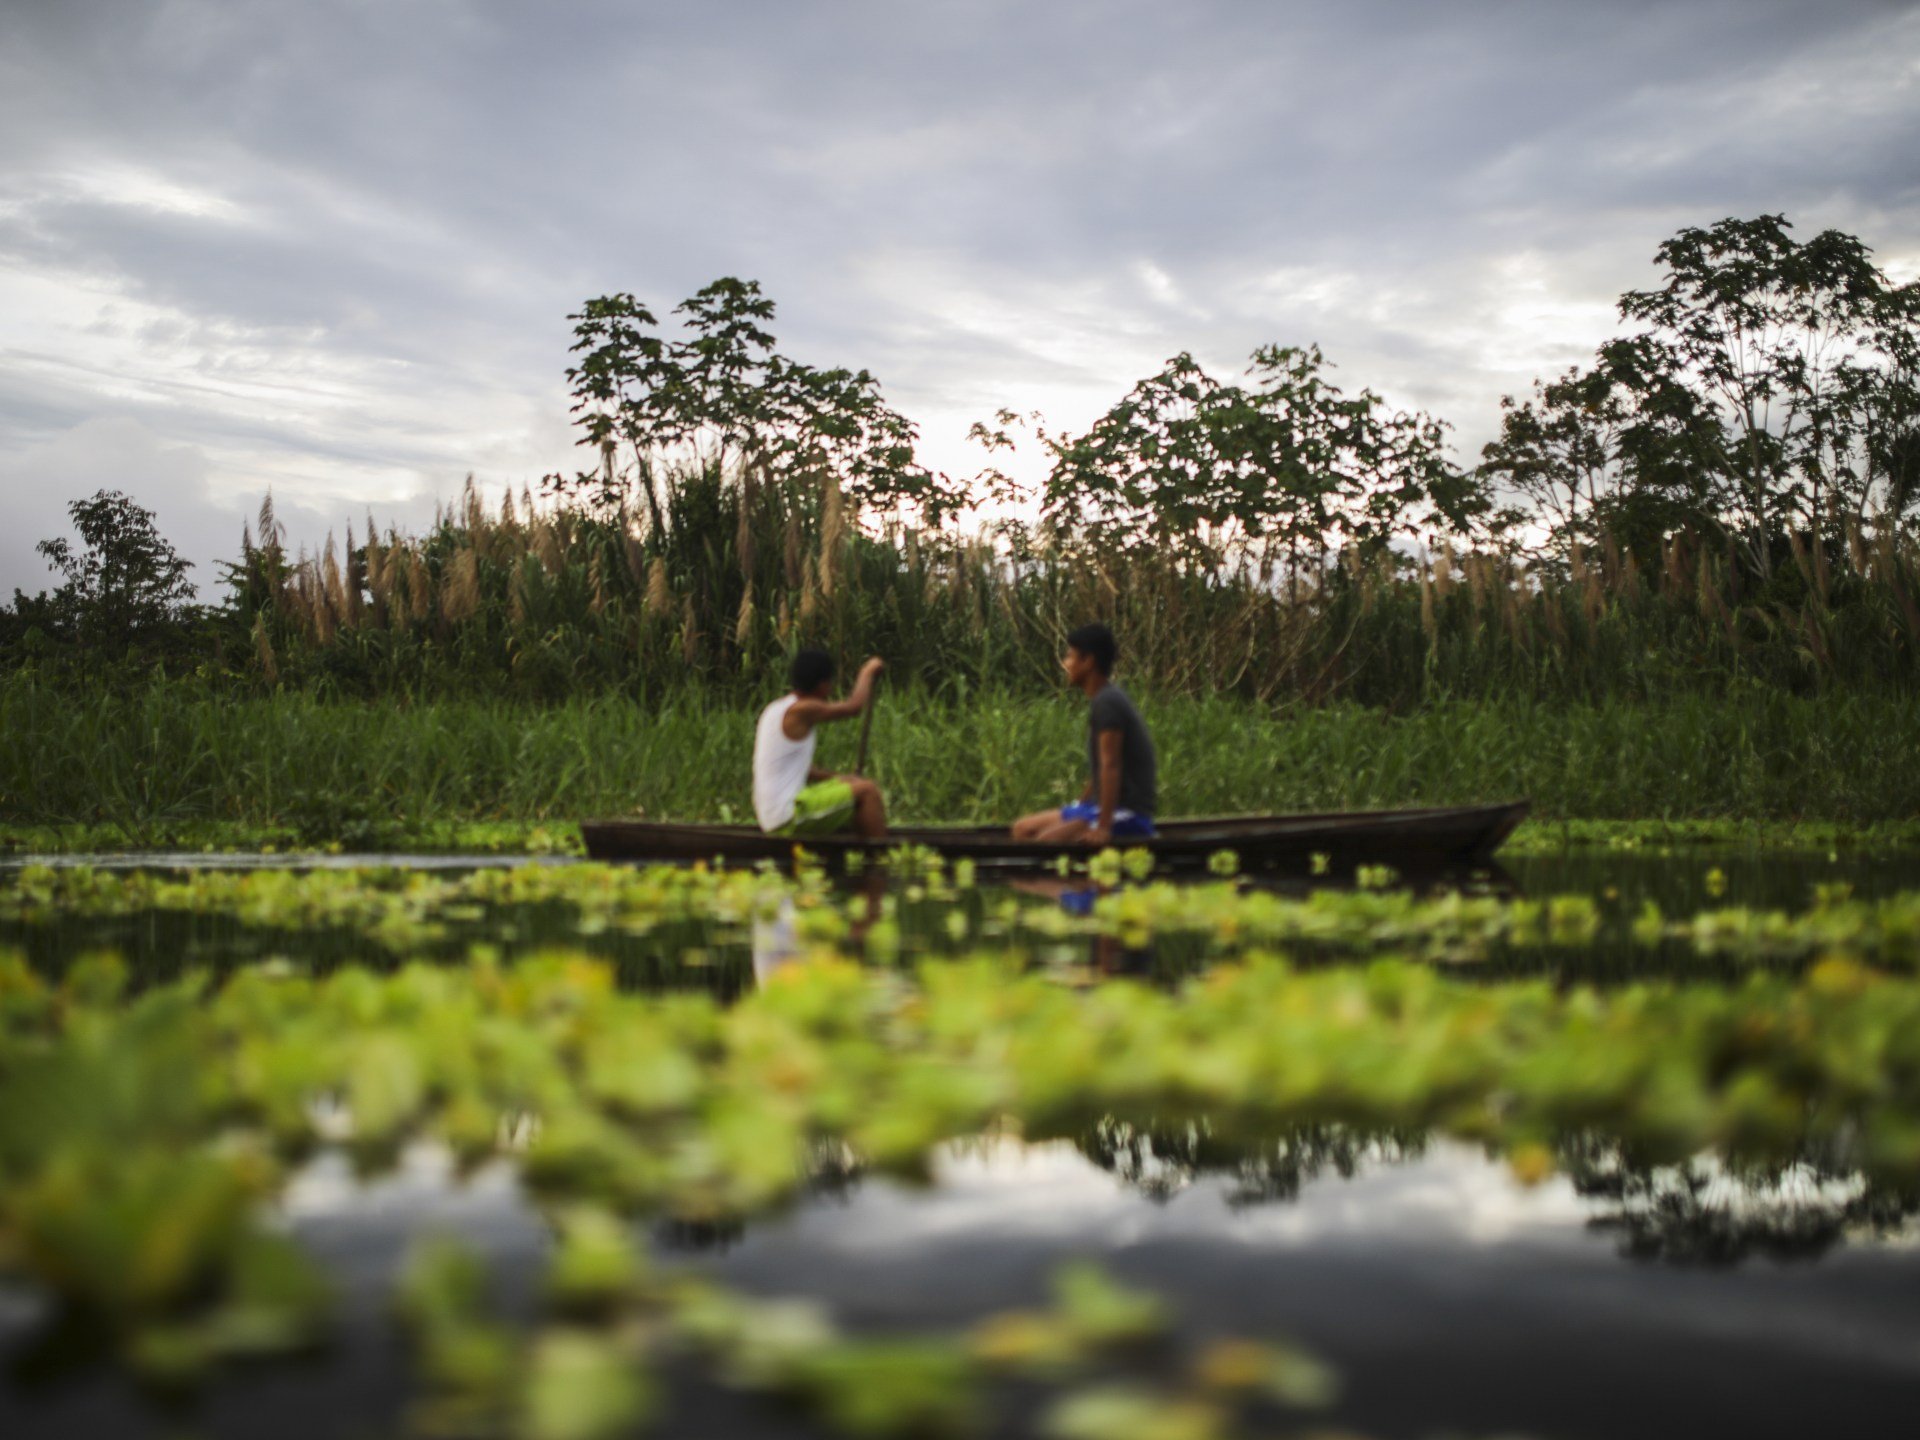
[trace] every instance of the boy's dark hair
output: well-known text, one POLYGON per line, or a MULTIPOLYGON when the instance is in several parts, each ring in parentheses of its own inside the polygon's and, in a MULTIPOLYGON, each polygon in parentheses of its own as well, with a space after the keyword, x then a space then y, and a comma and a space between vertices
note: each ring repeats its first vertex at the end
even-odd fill
POLYGON ((789 676, 792 689, 797 693, 809 693, 834 677, 835 667, 832 657, 824 650, 816 648, 802 648, 795 653, 790 665, 789 676))
POLYGON ((1119 648, 1111 629, 1105 623, 1093 622, 1077 627, 1066 638, 1067 645, 1089 657, 1103 676, 1111 676, 1119 648))

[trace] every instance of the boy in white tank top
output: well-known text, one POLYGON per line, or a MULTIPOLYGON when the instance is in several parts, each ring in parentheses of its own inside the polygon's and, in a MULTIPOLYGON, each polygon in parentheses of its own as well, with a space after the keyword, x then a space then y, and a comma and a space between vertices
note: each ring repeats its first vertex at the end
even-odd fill
POLYGON ((801 838, 851 830, 865 838, 886 838, 884 798, 875 782, 857 775, 838 775, 812 765, 818 725, 860 715, 871 702, 874 679, 885 666, 877 656, 864 662, 850 696, 838 702, 830 698, 834 666, 831 657, 819 649, 801 649, 790 665, 791 692, 765 707, 757 723, 753 763, 754 806, 761 828, 767 833, 801 838))

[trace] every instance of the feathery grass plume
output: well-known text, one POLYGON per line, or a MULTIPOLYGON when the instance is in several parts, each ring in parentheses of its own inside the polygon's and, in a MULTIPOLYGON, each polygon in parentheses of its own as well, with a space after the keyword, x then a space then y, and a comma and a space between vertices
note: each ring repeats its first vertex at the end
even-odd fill
POLYGON ((451 623, 462 623, 473 617, 480 609, 481 597, 478 569, 479 553, 468 547, 456 552, 448 564, 446 582, 441 591, 440 606, 443 617, 451 623))
POLYGON ((1464 558, 1463 566, 1473 612, 1477 619, 1485 610, 1492 578, 1492 563, 1490 558, 1473 552, 1464 558))
POLYGON ((323 648, 332 645, 337 633, 337 618, 332 607, 329 594, 319 566, 312 560, 303 560, 301 568, 301 587, 316 644, 323 648))
POLYGON ((1529 614, 1523 605, 1523 597, 1527 592, 1527 575, 1523 566, 1511 566, 1500 588, 1501 601, 1500 610, 1502 621, 1507 634, 1529 651, 1531 647, 1531 630, 1527 622, 1529 614))
POLYGON ((1432 568, 1423 556, 1420 566, 1420 616, 1423 633, 1432 641, 1437 632, 1435 583, 1432 568))
POLYGON ((392 597, 389 612, 390 624, 403 629, 413 624, 420 610, 414 594, 417 587, 416 573, 419 565, 418 557, 403 541, 389 553, 392 582, 392 597))
POLYGON ((489 553, 489 519, 479 495, 474 477, 470 472, 465 479, 459 503, 459 510, 467 544, 483 556, 489 553))
POLYGON ((603 616, 607 606, 607 593, 608 589, 605 571, 605 548, 597 548, 590 555, 588 567, 589 595, 588 610, 594 616, 603 616))
POLYGON ((1588 562, 1584 546, 1576 540, 1569 546, 1569 569, 1571 578, 1578 593, 1583 614, 1589 626, 1597 624, 1605 609, 1602 582, 1593 565, 1588 562))
POLYGON ((1683 537, 1676 535, 1669 540, 1662 539, 1663 590, 1671 599, 1689 594, 1694 586, 1689 572, 1684 547, 1683 537))
POLYGON ((532 551, 550 576, 559 576, 564 569, 563 547, 554 518, 542 515, 536 518, 530 527, 530 539, 532 551))
POLYGON ((375 620, 385 623, 391 590, 391 569, 387 552, 378 536, 370 530, 364 551, 366 586, 373 603, 375 620))
POLYGON ((804 571, 801 519, 798 508, 790 504, 786 514, 784 529, 783 568, 785 582, 787 589, 797 591, 802 584, 804 571))
POLYGON ((623 555, 631 581, 637 587, 644 589, 647 582, 647 557, 643 543, 637 535, 630 533, 624 533, 621 538, 623 555))
POLYGON ((1845 518, 1845 531, 1850 564, 1855 575, 1864 578, 1869 574, 1869 563, 1866 545, 1863 534, 1861 515, 1857 512, 1849 512, 1845 518))
POLYGON ((276 657, 266 625, 265 612, 260 610, 255 615, 252 631, 254 658, 255 664, 263 680, 270 686, 278 685, 279 673, 276 657))
POLYGON ((410 596, 407 572, 409 555, 404 543, 391 534, 382 554, 382 589, 377 598, 385 604, 387 625, 391 628, 405 628, 410 612, 410 596))
POLYGON ((644 609, 649 616, 665 617, 671 614, 673 606, 667 563, 664 557, 656 556, 652 559, 647 576, 644 609))
POLYGON ((793 621, 789 595, 783 592, 780 597, 777 611, 776 634, 783 647, 790 643, 793 631, 793 621))
POLYGON ((696 612, 692 596, 686 596, 683 602, 682 617, 681 650, 683 662, 690 670, 696 665, 699 658, 701 636, 698 628, 696 612))
POLYGON ((264 496, 258 511, 256 531, 261 549, 270 552, 277 552, 283 547, 285 531, 277 520, 270 489, 264 496))
POLYGON ((1602 580, 1610 584, 1617 583, 1618 574, 1621 567, 1622 551, 1613 533, 1609 531, 1602 535, 1601 552, 1602 580))
POLYGON ((531 589, 534 582, 534 570, 537 564, 530 556, 522 555, 513 567, 509 584, 509 621, 515 632, 525 628, 531 608, 531 589))
POLYGON ((337 556, 335 539, 329 531, 323 553, 322 568, 322 578, 328 607, 337 624, 350 622, 350 611, 344 578, 337 556))
POLYGON ((734 630, 734 643, 744 653, 749 649, 752 641, 755 612, 752 587, 750 585, 743 588, 740 604, 737 612, 734 630))
POLYGON ((1453 587, 1454 564, 1450 544, 1442 544, 1435 555, 1433 567, 1433 582, 1436 601, 1443 602, 1448 598, 1453 587))
POLYGON ((415 555, 409 570, 410 592, 410 617, 415 624, 424 625, 430 620, 434 609, 434 579, 431 569, 422 557, 415 555))
POLYGON ((1715 577, 1710 554, 1703 548, 1700 553, 1697 583, 1697 602, 1703 618, 1716 621, 1724 628, 1730 640, 1737 642, 1737 616, 1727 604, 1715 577))
POLYGON ((517 531, 519 527, 514 498, 510 485, 503 490, 499 520, 500 528, 509 531, 517 531))
POLYGON ((809 625, 817 616, 821 600, 820 569, 817 557, 811 555, 807 557, 799 611, 800 620, 803 626, 809 625))
POLYGON ((279 605, 293 623, 295 633, 311 641, 314 637, 316 626, 311 610, 310 594, 305 575, 305 558, 302 552, 288 568, 279 605))
POLYGON ((748 466, 742 471, 735 495, 736 522, 735 533, 735 550, 739 573, 742 580, 750 583, 753 575, 756 552, 753 521, 758 490, 758 472, 756 467, 748 466))
POLYGON ((845 536, 846 522, 844 499, 837 476, 829 473, 826 478, 823 499, 818 585, 822 598, 830 599, 834 592, 839 558, 845 536))
POLYGON ((358 628, 364 621, 363 599, 366 583, 366 562, 364 552, 355 545, 350 521, 346 528, 344 559, 345 622, 351 627, 358 628))

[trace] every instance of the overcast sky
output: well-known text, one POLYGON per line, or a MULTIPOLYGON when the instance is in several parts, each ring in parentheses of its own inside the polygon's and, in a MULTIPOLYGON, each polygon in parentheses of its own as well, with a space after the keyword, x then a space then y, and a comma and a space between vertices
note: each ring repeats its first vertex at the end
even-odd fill
POLYGON ((867 366, 922 432, 922 460, 956 475, 975 470, 965 428, 1003 404, 1078 429, 1179 349, 1230 375, 1258 343, 1321 343, 1346 384, 1452 420, 1465 459, 1491 434, 1500 395, 1585 357, 1612 331, 1615 296, 1652 278, 1651 251, 1679 226, 1784 210, 1803 236, 1831 224, 1859 234, 1898 275, 1920 275, 1920 7, 1888 0, 910 0, 494 3, 474 0, 0 0, 0 595, 49 583, 33 541, 63 531, 65 502, 111 484, 148 504, 206 581, 269 486, 302 541, 367 510, 416 524, 471 471, 492 491, 573 464, 564 382, 569 312, 586 296, 630 289, 662 312, 715 276, 754 277, 778 303, 781 349, 813 364, 867 366))

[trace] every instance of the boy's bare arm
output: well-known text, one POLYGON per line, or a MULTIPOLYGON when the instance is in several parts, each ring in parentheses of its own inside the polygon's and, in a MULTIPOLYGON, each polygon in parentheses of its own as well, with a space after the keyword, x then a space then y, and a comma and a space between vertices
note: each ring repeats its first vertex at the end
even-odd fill
POLYGON ((1100 761, 1099 772, 1099 811, 1093 826, 1087 833, 1086 839, 1096 843, 1103 842, 1110 837, 1121 790, 1123 758, 1123 734, 1118 728, 1099 731, 1098 744, 1100 761))
POLYGON ((809 699, 796 700, 788 710, 783 727, 792 739, 801 739, 817 725, 848 718, 862 713, 870 702, 875 678, 885 665, 877 656, 865 662, 849 695, 844 700, 828 701, 809 699), (789 726, 799 730, 796 735, 789 726))

